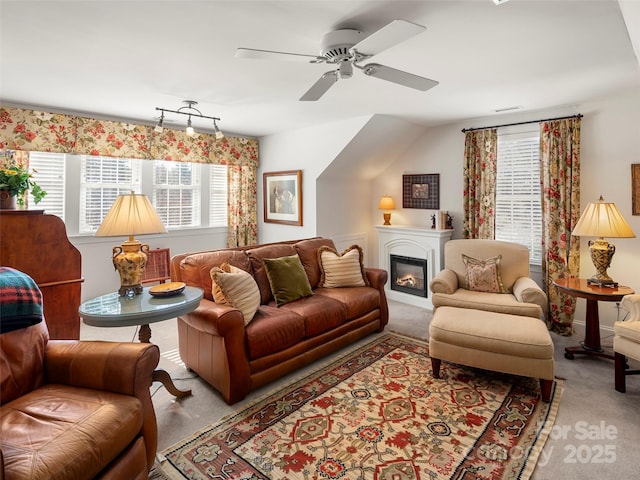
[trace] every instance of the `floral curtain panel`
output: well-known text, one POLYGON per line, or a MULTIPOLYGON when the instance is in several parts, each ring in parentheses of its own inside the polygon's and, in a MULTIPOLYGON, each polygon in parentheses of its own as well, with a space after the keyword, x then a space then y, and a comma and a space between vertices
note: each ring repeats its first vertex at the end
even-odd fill
POLYGON ((547 320, 551 329, 563 335, 571 335, 573 331, 573 318, 575 311, 576 299, 560 292, 553 285, 554 280, 561 277, 578 276, 580 259, 579 241, 572 237, 571 233, 580 216, 580 140, 581 118, 576 117, 540 123, 540 153, 542 182, 543 256, 542 270, 545 286, 549 299, 549 311, 547 320))
POLYGON ((257 209, 256 205, 257 191, 257 169, 251 166, 242 166, 232 165, 228 167, 228 225, 227 246, 230 247, 253 245, 257 243, 257 209))
POLYGON ((497 168, 497 129, 492 129, 466 131, 465 140, 465 151, 463 204, 464 208, 463 238, 493 239, 495 231, 496 174, 497 168))
POLYGON ((153 127, 128 123, 103 120, 62 114, 55 114, 11 107, 0 107, 0 149, 69 153, 143 159, 162 159, 187 162, 236 165, 251 165, 257 168, 259 163, 257 140, 240 137, 227 137, 218 141, 213 134, 202 133, 190 138, 180 130, 165 129, 164 133, 156 133, 153 127))

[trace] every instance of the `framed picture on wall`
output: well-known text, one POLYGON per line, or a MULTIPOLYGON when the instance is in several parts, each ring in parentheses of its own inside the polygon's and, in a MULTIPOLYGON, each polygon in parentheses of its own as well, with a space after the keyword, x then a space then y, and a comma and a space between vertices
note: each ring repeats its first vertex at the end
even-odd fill
POLYGON ((632 192, 632 215, 640 215, 640 164, 631 164, 632 192))
POLYGON ((416 175, 403 175, 403 208, 431 209, 435 210, 439 210, 439 174, 418 174, 416 175))
POLYGON ((265 172, 263 176, 264 222, 299 226, 303 226, 302 207, 302 170, 291 170, 293 171, 265 172))

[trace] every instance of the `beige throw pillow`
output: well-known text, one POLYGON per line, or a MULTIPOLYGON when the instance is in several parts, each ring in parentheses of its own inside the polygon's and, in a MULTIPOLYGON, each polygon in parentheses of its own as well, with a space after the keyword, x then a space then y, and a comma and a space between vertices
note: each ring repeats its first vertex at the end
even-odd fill
POLYGON ((213 267, 210 272, 212 283, 212 294, 215 302, 224 305, 228 305, 241 311, 244 317, 244 322, 247 326, 252 319, 260 305, 260 292, 254 278, 247 272, 224 262, 220 267, 213 267))
POLYGON ((465 277, 467 290, 491 293, 507 293, 503 285, 500 272, 500 264, 502 256, 500 255, 483 260, 479 260, 468 256, 462 253, 462 258, 466 268, 465 277))
POLYGON ((340 254, 332 248, 325 246, 319 248, 318 253, 319 263, 321 271, 321 277, 319 285, 326 288, 353 287, 369 285, 364 269, 363 258, 363 250, 357 245, 352 245, 340 254))

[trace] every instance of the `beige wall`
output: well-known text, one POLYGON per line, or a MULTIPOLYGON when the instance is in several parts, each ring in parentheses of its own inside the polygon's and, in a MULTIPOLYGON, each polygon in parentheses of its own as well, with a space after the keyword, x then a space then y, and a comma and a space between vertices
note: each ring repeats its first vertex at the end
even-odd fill
MULTIPOLYGON (((462 198, 462 166, 464 137, 461 128, 487 126, 518 121, 526 121, 578 113, 583 113, 581 137, 581 201, 583 208, 588 203, 596 200, 601 193, 606 200, 615 202, 636 234, 640 237, 640 216, 631 216, 631 197, 630 164, 640 162, 640 87, 631 91, 619 93, 597 101, 576 106, 520 115, 486 117, 429 129, 403 155, 375 180, 372 186, 371 210, 373 215, 379 215, 376 201, 382 193, 391 193, 396 200, 396 206, 401 206, 401 175, 409 173, 440 173, 440 209, 449 211, 454 219, 454 238, 461 238, 462 198)), ((630 239, 613 239, 617 249, 609 274, 617 281, 640 292, 640 238, 630 239)), ((400 208, 392 213, 392 224, 429 226, 431 211, 400 208)), ((581 241, 581 276, 588 277, 595 272, 587 248, 587 238, 581 241)), ((616 319, 617 313, 614 303, 600 303, 601 326, 611 326, 616 319)), ((585 300, 579 300, 575 321, 581 322, 585 314, 585 300)), ((374 248, 377 237, 372 227, 370 237, 370 248, 374 248)))

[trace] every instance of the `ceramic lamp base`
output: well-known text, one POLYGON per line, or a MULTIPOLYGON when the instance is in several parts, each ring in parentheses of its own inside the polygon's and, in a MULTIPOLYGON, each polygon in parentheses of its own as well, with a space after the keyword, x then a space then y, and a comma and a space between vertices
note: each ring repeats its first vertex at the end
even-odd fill
POLYGON ((149 246, 134 239, 125 242, 120 246, 113 247, 113 265, 118 272, 121 280, 121 285, 118 291, 120 296, 130 296, 142 294, 143 289, 141 281, 147 261, 147 255, 149 251, 149 246))
POLYGON ((391 225, 390 223, 391 213, 383 213, 383 217, 384 221, 383 225, 391 225))
POLYGON ((618 284, 608 275, 607 270, 611 263, 615 250, 615 246, 602 238, 599 239, 594 241, 589 241, 589 247, 591 259, 597 271, 597 273, 588 280, 589 283, 604 286, 614 287, 618 284))

